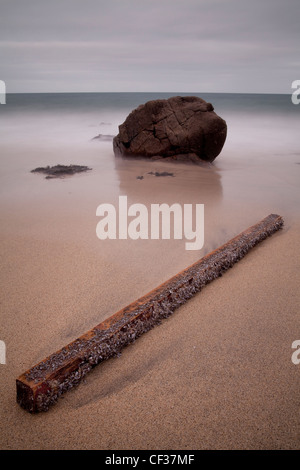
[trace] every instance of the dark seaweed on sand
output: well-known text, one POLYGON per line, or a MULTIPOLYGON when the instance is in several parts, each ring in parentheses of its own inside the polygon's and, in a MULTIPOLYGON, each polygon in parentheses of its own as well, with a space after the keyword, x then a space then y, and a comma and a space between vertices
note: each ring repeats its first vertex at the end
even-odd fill
POLYGON ((68 175, 72 175, 76 173, 85 172, 90 170, 92 169, 86 166, 78 165, 69 164, 71 165, 61 165, 59 164, 54 166, 40 167, 31 170, 32 173, 43 173, 47 175, 45 179, 50 179, 54 178, 61 177, 68 175))
POLYGON ((157 172, 150 171, 152 172, 148 172, 148 174, 153 175, 157 177, 164 176, 172 176, 173 178, 174 174, 173 173, 165 172, 167 171, 161 172, 159 172, 155 171, 157 172))

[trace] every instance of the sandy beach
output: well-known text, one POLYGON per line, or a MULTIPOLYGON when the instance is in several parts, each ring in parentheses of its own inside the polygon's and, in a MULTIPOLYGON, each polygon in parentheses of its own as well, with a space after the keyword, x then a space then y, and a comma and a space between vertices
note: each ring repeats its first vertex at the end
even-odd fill
MULTIPOLYGON (((0 449, 299 449, 299 367, 291 362, 292 342, 299 338, 299 274, 300 224, 297 186, 298 156, 291 155, 285 172, 277 159, 269 173, 258 163, 245 167, 231 163, 229 151, 211 168, 165 162, 130 161, 115 159, 111 153, 101 161, 97 145, 90 148, 88 162, 94 169, 90 173, 49 181, 18 168, 6 175, 8 192, 4 192, 1 204, 1 338, 7 346, 7 365, 1 365, 1 396, 0 449), (272 212, 282 215, 285 221, 284 229, 263 242, 223 276, 205 288, 160 325, 123 350, 122 355, 97 366, 80 386, 64 395, 47 413, 30 415, 16 404, 15 379, 27 369, 234 236, 272 212), (205 203, 205 245, 201 251, 185 251, 184 240, 99 240, 96 236, 96 207, 101 202, 116 202, 119 194, 126 194, 129 201, 147 204, 158 202, 205 203), (156 178, 149 171, 170 171, 175 177, 156 178), (274 179, 286 186, 274 195, 274 179)), ((31 158, 34 163, 35 155, 32 147, 31 158)))
POLYGON ((200 465, 200 450, 300 450, 300 123, 299 0, 274 1, 144 0, 52 0, 0 1, 0 450, 100 450, 100 464, 150 465, 200 465), (133 460, 133 456, 173 454, 181 459, 133 460), (128 456, 124 461, 105 461, 119 453, 128 456))

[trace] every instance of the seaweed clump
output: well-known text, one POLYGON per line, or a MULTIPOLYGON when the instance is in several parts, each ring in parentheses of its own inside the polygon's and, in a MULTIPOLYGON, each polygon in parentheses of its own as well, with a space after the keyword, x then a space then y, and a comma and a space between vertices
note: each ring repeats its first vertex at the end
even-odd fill
POLYGON ((42 173, 47 175, 45 179, 50 179, 54 178, 63 177, 68 175, 72 175, 76 173, 86 172, 92 169, 87 166, 77 165, 72 164, 68 165, 61 165, 60 164, 50 167, 51 166, 43 167, 38 167, 30 171, 33 173, 42 173))
POLYGON ((174 174, 173 173, 165 172, 167 171, 161 172, 157 172, 159 171, 154 172, 152 171, 147 173, 150 175, 153 175, 157 177, 172 176, 173 178, 174 174))

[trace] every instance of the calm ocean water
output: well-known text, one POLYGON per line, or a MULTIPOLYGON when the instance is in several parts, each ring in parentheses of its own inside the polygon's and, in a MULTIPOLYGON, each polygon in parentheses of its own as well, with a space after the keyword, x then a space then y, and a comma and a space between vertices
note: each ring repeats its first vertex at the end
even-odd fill
MULTIPOLYGON (((86 142, 99 133, 111 135, 117 134, 119 124, 123 122, 129 112, 140 104, 152 99, 165 98, 176 95, 176 93, 56 93, 54 94, 11 94, 7 96, 7 105, 0 105, 0 143, 22 144, 31 143, 47 143, 53 145, 57 143, 69 145, 86 142)), ((292 104, 290 95, 236 94, 219 94, 203 93, 194 95, 199 96, 213 104, 216 112, 228 122, 228 140, 226 144, 244 144, 245 147, 240 149, 238 158, 242 158, 245 150, 249 150, 249 142, 253 150, 268 148, 271 151, 297 152, 299 150, 298 133, 300 126, 300 107, 292 104)), ((190 95, 186 93, 177 93, 183 95, 190 95)))
MULTIPOLYGON (((7 201, 11 195, 17 201, 33 194, 33 180, 36 193, 46 191, 42 178, 31 180, 30 170, 38 166, 75 163, 92 166, 96 186, 112 197, 118 192, 127 194, 133 183, 124 186, 128 171, 141 175, 142 167, 137 163, 128 163, 127 167, 117 168, 112 148, 112 137, 118 133, 118 126, 134 108, 148 100, 186 94, 182 93, 62 93, 58 94, 11 94, 7 96, 7 105, 0 105, 0 193, 7 201), (99 134, 110 136, 107 141, 91 140, 99 134)), ((266 210, 299 211, 299 189, 300 151, 299 135, 300 123, 300 107, 292 103, 290 95, 236 94, 214 94, 202 93, 197 95, 212 103, 217 114, 227 121, 228 133, 224 147, 214 164, 214 169, 210 177, 202 175, 207 186, 218 178, 219 193, 222 192, 222 203, 228 213, 233 213, 233 205, 240 203, 240 214, 246 203, 260 205, 261 200, 266 203, 266 210)), ((187 166, 185 172, 186 180, 182 180, 182 188, 190 186, 189 180, 196 176, 192 166, 187 166)), ((65 184, 75 187, 80 177, 65 184)), ((57 192, 61 190, 61 183, 52 182, 52 190, 57 183, 57 192)), ((92 185, 91 173, 88 182, 92 185)))

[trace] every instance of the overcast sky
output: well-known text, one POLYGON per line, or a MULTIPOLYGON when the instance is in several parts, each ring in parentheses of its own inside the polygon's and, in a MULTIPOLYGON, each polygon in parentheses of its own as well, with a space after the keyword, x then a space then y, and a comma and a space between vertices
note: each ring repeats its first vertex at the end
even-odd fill
POLYGON ((0 0, 0 80, 5 80, 8 92, 111 92, 130 91, 284 93, 291 93, 291 82, 300 78, 300 0, 0 0))

